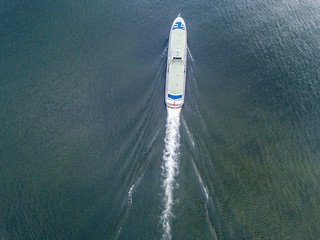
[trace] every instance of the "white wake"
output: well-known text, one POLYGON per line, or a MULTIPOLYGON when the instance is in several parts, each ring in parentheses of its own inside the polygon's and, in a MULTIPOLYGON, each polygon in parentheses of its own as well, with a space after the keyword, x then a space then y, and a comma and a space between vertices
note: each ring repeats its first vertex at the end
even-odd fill
POLYGON ((180 115, 181 109, 175 109, 167 108, 167 121, 166 128, 165 147, 163 153, 162 173, 163 181, 162 186, 164 190, 164 196, 163 200, 164 208, 161 215, 161 223, 163 227, 163 232, 162 239, 171 239, 171 228, 170 221, 173 216, 172 211, 172 207, 174 202, 173 195, 173 191, 175 187, 175 178, 178 174, 179 166, 179 161, 180 135, 179 131, 180 123, 180 115))

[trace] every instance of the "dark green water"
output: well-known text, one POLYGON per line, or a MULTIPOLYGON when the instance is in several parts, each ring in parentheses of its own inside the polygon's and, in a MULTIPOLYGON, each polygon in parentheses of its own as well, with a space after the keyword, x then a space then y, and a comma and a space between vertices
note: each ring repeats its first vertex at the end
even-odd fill
POLYGON ((320 43, 320 2, 312 0, 273 1, 269 0, 163 1, 43 1, 5 0, 0 3, 0 132, 0 239, 160 239, 164 233, 159 219, 163 210, 162 166, 167 113, 164 102, 164 94, 167 39, 172 21, 180 12, 186 23, 190 52, 187 73, 186 102, 181 112, 179 172, 174 182, 172 216, 170 224, 172 239, 320 239, 320 43))

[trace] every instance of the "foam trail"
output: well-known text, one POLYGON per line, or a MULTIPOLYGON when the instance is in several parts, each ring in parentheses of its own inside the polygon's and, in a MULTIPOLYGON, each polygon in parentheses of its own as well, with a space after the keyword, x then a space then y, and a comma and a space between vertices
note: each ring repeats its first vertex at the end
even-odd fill
POLYGON ((132 201, 132 195, 134 190, 135 184, 133 184, 130 189, 128 193, 128 204, 131 205, 132 201))
POLYGON ((191 142, 193 148, 195 148, 195 144, 194 139, 190 131, 189 132, 189 128, 188 128, 186 123, 184 119, 185 118, 182 118, 182 122, 184 127, 185 128, 188 135, 189 139, 191 142))
POLYGON ((133 195, 141 181, 143 177, 144 173, 131 185, 131 186, 127 194, 126 207, 124 211, 123 209, 123 215, 121 219, 116 228, 117 229, 119 229, 115 232, 117 232, 114 238, 114 240, 117 240, 119 237, 121 233, 122 229, 122 227, 124 223, 129 215, 129 213, 133 199, 133 195))
POLYGON ((189 55, 192 62, 194 62, 194 60, 190 50, 188 46, 187 49, 189 55))
POLYGON ((194 162, 194 160, 192 160, 192 163, 197 176, 200 184, 201 184, 202 188, 206 198, 206 201, 209 201, 209 196, 208 191, 204 184, 202 179, 196 166, 194 162))
POLYGON ((201 185, 206 198, 206 202, 204 206, 205 207, 206 215, 206 220, 211 232, 212 238, 213 239, 218 239, 217 236, 216 232, 213 226, 212 226, 210 221, 208 207, 210 203, 212 208, 213 214, 214 212, 214 205, 211 199, 210 198, 207 188, 204 184, 199 172, 195 164, 193 158, 192 160, 192 164, 193 166, 199 181, 199 182, 201 185))
POLYGON ((161 215, 161 223, 163 227, 163 231, 162 239, 171 239, 171 228, 170 221, 173 216, 172 211, 172 207, 174 202, 173 195, 173 191, 176 185, 175 182, 175 177, 177 176, 179 168, 178 159, 179 161, 180 135, 179 131, 180 123, 180 115, 181 109, 173 109, 167 108, 167 121, 166 128, 165 147, 163 152, 163 156, 162 173, 163 181, 162 186, 164 190, 164 199, 163 197, 164 208, 161 215))
POLYGON ((166 55, 168 47, 167 45, 166 47, 163 51, 161 57, 162 58, 166 55))

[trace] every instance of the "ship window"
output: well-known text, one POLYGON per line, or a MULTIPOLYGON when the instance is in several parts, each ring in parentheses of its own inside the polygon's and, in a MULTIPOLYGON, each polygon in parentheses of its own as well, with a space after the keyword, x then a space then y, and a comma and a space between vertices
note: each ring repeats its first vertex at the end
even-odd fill
POLYGON ((181 57, 173 57, 173 59, 181 60, 183 58, 181 57))

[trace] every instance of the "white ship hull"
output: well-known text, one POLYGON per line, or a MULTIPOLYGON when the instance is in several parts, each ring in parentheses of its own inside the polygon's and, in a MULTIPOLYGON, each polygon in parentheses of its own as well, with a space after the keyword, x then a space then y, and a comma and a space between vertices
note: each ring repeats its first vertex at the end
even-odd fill
POLYGON ((184 104, 185 96, 186 73, 187 59, 187 33, 184 21, 181 17, 177 17, 174 21, 171 28, 170 32, 168 48, 168 54, 166 76, 165 101, 167 106, 171 108, 180 108, 184 104))

